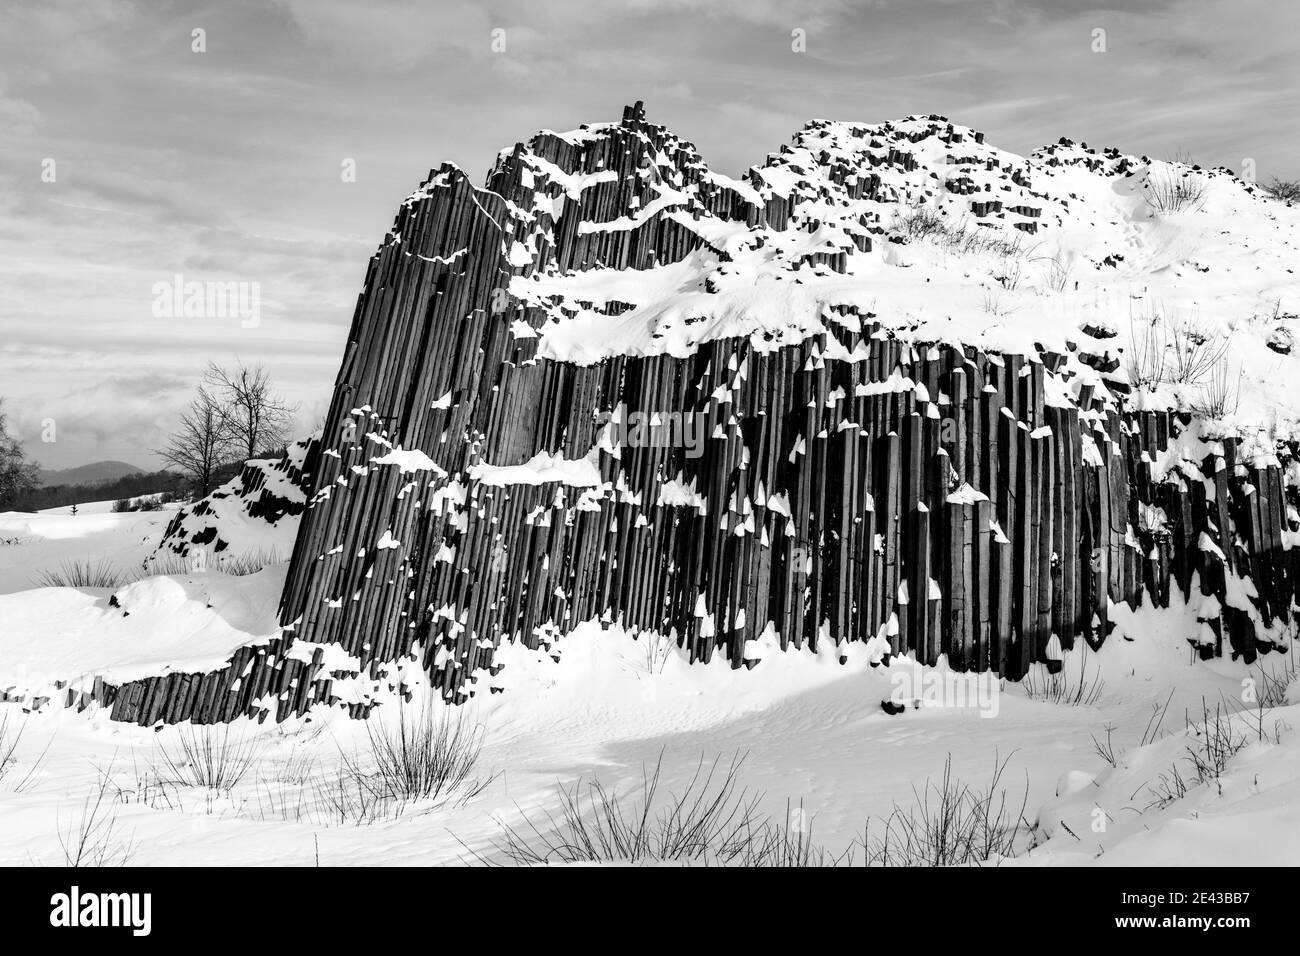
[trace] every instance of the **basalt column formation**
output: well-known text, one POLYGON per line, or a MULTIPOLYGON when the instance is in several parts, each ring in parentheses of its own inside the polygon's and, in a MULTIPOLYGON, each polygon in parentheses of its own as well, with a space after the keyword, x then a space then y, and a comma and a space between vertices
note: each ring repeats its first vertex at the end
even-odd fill
MULTIPOLYGON (((537 136, 502 153, 482 189, 446 164, 406 201, 365 275, 323 435, 302 466, 309 492, 282 601, 283 637, 212 675, 175 675, 113 690, 114 716, 132 720, 219 720, 250 711, 282 718, 324 700, 364 713, 396 661, 419 662, 450 701, 503 688, 495 651, 505 641, 549 648, 584 621, 671 636, 690 659, 754 667, 766 648, 828 648, 865 640, 875 661, 895 654, 1018 678, 1039 661, 1053 666, 1080 640, 1098 648, 1113 631, 1112 605, 1191 603, 1198 622, 1190 652, 1254 657, 1277 641, 1297 596, 1295 468, 1287 450, 1205 437, 1189 412, 1138 410, 1105 352, 1105 329, 1061 347, 1015 353, 919 336, 858 301, 808 303, 815 282, 853 274, 852 261, 897 240, 882 209, 908 201, 912 181, 968 202, 971 215, 1011 234, 1035 235, 1062 215, 1021 167, 1003 169, 981 137, 934 116, 834 133, 861 142, 842 154, 821 146, 830 128, 811 123, 800 147, 778 153, 737 181, 710 172, 692 146, 646 120, 638 103, 617 123, 537 136), (931 183, 917 155, 937 144, 964 173, 931 183), (970 185, 981 171, 1006 182, 998 200, 970 185), (669 305, 647 318, 646 286, 669 305), (699 442, 681 441, 685 421, 699 442)), ((1101 156, 1102 175, 1124 176, 1124 161, 1101 156)))

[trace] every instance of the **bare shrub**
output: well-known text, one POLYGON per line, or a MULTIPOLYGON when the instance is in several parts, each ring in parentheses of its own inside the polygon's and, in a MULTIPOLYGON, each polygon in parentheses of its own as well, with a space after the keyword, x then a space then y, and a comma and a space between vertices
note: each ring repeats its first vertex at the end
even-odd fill
POLYGON ((895 220, 894 229, 910 241, 927 240, 951 251, 965 255, 990 254, 1007 259, 1021 256, 1024 244, 1018 235, 1009 237, 993 226, 982 226, 964 218, 956 222, 945 216, 935 207, 918 202, 904 208, 895 220))
POLYGON ((899 216, 895 227, 910 240, 919 240, 930 239, 945 240, 950 232, 949 223, 937 208, 920 203, 914 203, 906 208, 899 216))
POLYGON ((1114 725, 1109 723, 1104 726, 1105 736, 1105 741, 1099 740, 1096 734, 1092 735, 1095 753, 1105 761, 1110 767, 1118 767, 1121 752, 1116 748, 1113 738, 1115 729, 1114 725))
POLYGON ((229 723, 216 725, 189 725, 179 729, 175 748, 158 747, 163 767, 171 781, 178 784, 227 793, 238 785, 256 762, 262 749, 256 737, 235 732, 229 723))
POLYGON ((1018 291, 1024 278, 1023 262, 1019 259, 1008 257, 1004 262, 1002 274, 996 277, 1001 286, 1006 290, 1011 292, 1018 291))
POLYGON ((1005 259, 1010 259, 1024 255, 1023 241, 1018 232, 1008 237, 991 225, 983 226, 965 221, 950 233, 949 241, 951 246, 964 254, 989 254, 1005 259))
MULTIPOLYGON (((1114 742, 1115 725, 1107 723, 1104 728, 1105 734, 1104 742, 1093 734, 1094 752, 1113 768, 1118 766, 1123 752, 1117 748, 1114 742)), ((1173 694, 1172 689, 1163 704, 1155 703, 1139 744, 1140 747, 1145 747, 1159 739, 1162 724, 1173 694)))
POLYGON ((1198 172, 1190 169, 1181 171, 1170 169, 1159 173, 1153 172, 1149 173, 1144 189, 1144 198, 1152 211, 1158 214, 1170 214, 1198 208, 1203 204, 1207 186, 1204 176, 1198 172))
POLYGON ((277 787, 263 778, 253 793, 258 819, 273 819, 288 823, 308 823, 313 826, 364 826, 401 817, 409 801, 387 795, 376 788, 367 775, 357 775, 345 769, 343 775, 315 768, 309 777, 287 785, 280 781, 277 787))
POLYGON ((1172 355, 1168 364, 1169 382, 1176 384, 1199 385, 1225 364, 1227 354, 1231 341, 1230 335, 1206 329, 1203 324, 1193 319, 1188 319, 1170 323, 1168 347, 1172 355))
POLYGON ((765 820, 761 826, 744 840, 737 842, 741 852, 731 861, 733 865, 748 867, 798 868, 852 866, 855 861, 855 847, 851 846, 838 855, 833 853, 814 841, 812 822, 801 806, 793 807, 787 803, 784 819, 780 824, 771 819, 765 820))
POLYGON ((1153 800, 1147 805, 1146 809, 1162 809, 1176 802, 1186 796, 1193 784, 1183 777, 1176 761, 1169 769, 1158 774, 1157 783, 1148 788, 1153 800))
POLYGON ((255 550, 234 554, 224 554, 218 558, 218 566, 220 570, 227 574, 235 576, 244 576, 256 573, 271 565, 278 563, 283 560, 274 548, 260 548, 255 550))
MULTIPOLYGON (((1286 659, 1279 663, 1270 662, 1267 668, 1262 658, 1259 665, 1259 678, 1256 685, 1256 690, 1258 706, 1262 708, 1282 707, 1288 704, 1287 690, 1300 676, 1300 665, 1292 655, 1288 655, 1286 659)), ((0 759, 3 755, 3 748, 0 746, 0 759)))
POLYGON ((174 552, 169 551, 151 554, 142 564, 146 574, 153 576, 174 575, 185 574, 192 571, 193 567, 189 559, 174 552))
POLYGON ((1240 404, 1240 388, 1243 372, 1239 369, 1234 377, 1226 360, 1222 360, 1210 373, 1207 380, 1201 385, 1199 398, 1193 405, 1193 410, 1203 417, 1217 419, 1235 414, 1240 404))
POLYGON ((285 762, 276 774, 275 780, 299 786, 305 785, 316 777, 319 761, 316 755, 308 750, 295 750, 285 762))
POLYGON ((118 802, 125 805, 134 804, 145 806, 151 809, 179 812, 185 812, 185 803, 182 791, 184 784, 175 780, 168 779, 155 769, 147 768, 142 771, 137 767, 133 786, 123 786, 114 784, 115 798, 118 802))
POLYGON ((1164 703, 1152 703, 1152 711, 1140 742, 1140 746, 1146 746, 1160 739, 1164 720, 1173 697, 1174 690, 1171 689, 1164 703))
POLYGON ((273 779, 261 778, 252 798, 259 819, 306 823, 316 826, 364 826, 399 817, 417 800, 461 805, 478 794, 494 780, 496 775, 475 776, 483 739, 481 727, 465 723, 461 715, 452 716, 446 708, 431 704, 413 712, 403 709, 395 726, 377 726, 377 720, 367 726, 367 745, 357 754, 341 753, 342 768, 325 770, 310 753, 291 758, 273 779))
MULTIPOLYGON (((16 726, 11 724, 9 711, 5 711, 0 718, 0 784, 4 782, 17 765, 16 753, 26 729, 26 720, 16 726)), ((48 749, 48 744, 45 750, 35 760, 24 775, 11 779, 12 792, 21 792, 30 784, 48 749)))
POLYGON ((63 563, 57 570, 46 570, 38 573, 34 581, 41 587, 100 588, 118 588, 132 581, 134 576, 119 570, 108 558, 95 561, 90 559, 80 560, 74 559, 63 563))
POLYGON ((770 846, 769 821, 756 809, 760 797, 739 786, 739 771, 746 757, 737 753, 723 770, 718 758, 706 767, 703 755, 688 785, 678 793, 660 797, 662 752, 652 770, 643 766, 640 797, 618 795, 597 781, 558 787, 559 815, 546 810, 538 820, 526 815, 521 827, 503 825, 503 837, 496 847, 513 863, 527 865, 554 863, 669 861, 727 863, 759 857, 756 841, 770 846))
POLYGON ((1149 390, 1163 384, 1195 386, 1206 386, 1225 367, 1232 335, 1212 329, 1194 316, 1171 318, 1163 308, 1152 307, 1148 313, 1139 316, 1130 306, 1130 344, 1127 356, 1127 368, 1130 381, 1135 388, 1149 390))
POLYGON ((1274 177, 1272 181, 1266 188, 1269 194, 1275 198, 1283 201, 1292 202, 1300 201, 1300 180, 1284 180, 1274 177))
MULTIPOLYGON (((1154 799, 1149 807, 1163 808, 1182 798, 1194 787, 1218 780, 1234 757, 1252 742, 1241 722, 1237 720, 1231 708, 1217 703, 1212 713, 1202 698, 1202 715, 1198 722, 1188 715, 1186 721, 1189 740, 1182 757, 1175 761, 1168 770, 1160 774, 1156 784, 1148 789, 1154 799), (1188 768, 1187 777, 1180 768, 1180 764, 1188 768)), ((1262 718, 1258 727, 1257 740, 1267 739, 1263 728, 1262 718)))
POLYGON ((868 865, 901 866, 953 866, 978 864, 1014 856, 1021 838, 1027 836, 1031 829, 1024 816, 1028 800, 1028 780, 1017 810, 1000 784, 1010 755, 1002 761, 995 754, 993 774, 987 788, 977 789, 952 776, 951 755, 946 760, 940 780, 927 779, 923 786, 913 789, 914 802, 906 808, 895 804, 879 836, 873 836, 870 821, 862 838, 862 844, 868 865))
MULTIPOLYGON (((238 553, 219 552, 214 560, 203 565, 233 576, 244 576, 258 573, 266 567, 282 562, 285 558, 275 548, 259 548, 238 553)), ((143 567, 148 575, 177 575, 193 573, 197 568, 193 557, 198 552, 192 552, 189 556, 170 551, 154 553, 144 560, 143 567)))
POLYGON ((634 637, 640 653, 629 661, 630 668, 652 675, 661 674, 677 646, 675 638, 672 634, 666 634, 656 631, 642 631, 634 637))
POLYGON ((296 823, 308 823, 319 825, 310 791, 302 786, 273 786, 271 782, 260 780, 254 795, 258 819, 264 822, 271 820, 296 823))
POLYGON ((1001 291, 988 288, 983 291, 982 304, 983 311, 995 317, 999 317, 1011 314, 1015 309, 1006 305, 1003 299, 1001 291))
POLYGON ((101 772, 98 784, 85 799, 78 813, 65 827, 59 824, 58 836, 64 865, 68 867, 89 867, 98 868, 124 866, 131 860, 135 850, 133 838, 124 836, 119 829, 118 821, 119 805, 109 793, 111 767, 101 772))
POLYGON ((1071 675, 1064 667, 1056 673, 1049 673, 1044 663, 1032 666, 1021 682, 1028 699, 1064 706, 1091 706, 1099 700, 1105 685, 1101 679, 1099 666, 1088 672, 1088 646, 1084 643, 1078 656, 1079 666, 1077 675, 1071 675))
POLYGON ((5 776, 16 761, 14 755, 21 740, 26 724, 19 725, 16 731, 11 733, 9 723, 9 713, 6 711, 0 721, 0 783, 4 780, 5 776))
POLYGON ((346 774, 340 777, 324 780, 313 792, 313 812, 318 820, 331 825, 350 825, 363 826, 400 815, 405 805, 404 801, 378 791, 368 783, 365 777, 346 774))
POLYGON ((427 702, 416 712, 401 704, 397 720, 392 724, 373 719, 367 723, 368 751, 364 757, 344 755, 344 766, 348 782, 382 800, 445 800, 453 798, 462 803, 481 792, 494 779, 474 777, 483 744, 483 727, 471 724, 458 711, 454 716, 446 706, 427 702))
POLYGON ((377 791, 367 778, 346 772, 341 775, 314 770, 311 776, 297 784, 286 786, 273 786, 263 779, 254 794, 259 819, 310 824, 314 826, 363 826, 400 816, 407 802, 389 798, 377 791))
POLYGON ((1067 290, 1072 277, 1072 272, 1068 263, 1064 262, 1058 257, 1054 257, 1049 260, 1046 277, 1046 284, 1052 291, 1063 292, 1067 290))
POLYGON ((1199 783, 1219 777, 1225 770, 1229 761, 1250 742, 1243 730, 1237 726, 1230 711, 1218 703, 1212 713, 1203 699, 1201 720, 1198 724, 1189 719, 1188 727, 1194 737, 1194 743, 1188 746, 1188 755, 1199 783))
POLYGON ((1161 316, 1155 311, 1148 317, 1137 317, 1130 305, 1130 341, 1126 358, 1126 368, 1129 380, 1134 388, 1142 390, 1152 390, 1167 380, 1168 336, 1161 316))
MULTIPOLYGON (((680 792, 663 795, 660 789, 663 753, 652 769, 643 765, 640 791, 619 795, 596 781, 558 787, 559 810, 526 817, 518 828, 502 824, 504 834, 494 847, 509 862, 524 865, 589 862, 675 862, 680 864, 725 865, 756 867, 813 867, 853 865, 853 846, 836 856, 814 841, 812 822, 801 806, 787 805, 783 821, 757 810, 762 795, 739 787, 739 773, 746 756, 736 753, 724 768, 718 757, 707 765, 702 755, 690 781, 680 792)), ((478 862, 489 863, 480 853, 469 851, 478 862)))

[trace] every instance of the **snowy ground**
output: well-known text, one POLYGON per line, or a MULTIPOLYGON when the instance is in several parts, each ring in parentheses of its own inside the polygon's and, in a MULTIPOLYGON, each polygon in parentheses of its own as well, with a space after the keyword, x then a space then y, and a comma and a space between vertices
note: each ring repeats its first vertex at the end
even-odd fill
MULTIPOLYGON (((109 499, 62 506, 40 510, 37 514, 46 515, 61 515, 72 516, 74 507, 77 515, 99 515, 111 513, 118 500, 128 500, 136 505, 145 501, 161 501, 162 493, 156 493, 130 497, 126 499, 109 499)), ((174 510, 176 506, 171 504, 170 510, 174 510)))
POLYGON ((161 511, 111 513, 112 501, 78 504, 78 513, 72 516, 67 506, 33 514, 18 512, 0 512, 0 595, 33 588, 43 572, 56 572, 70 561, 108 563, 126 576, 133 574, 156 547, 163 530, 172 517, 175 506, 165 506, 161 511))
MULTIPOLYGON (((965 706, 956 707, 956 685, 941 693, 905 660, 872 669, 865 644, 849 646, 845 665, 832 654, 766 652, 754 671, 687 664, 673 652, 653 660, 645 642, 591 624, 554 645, 560 661, 516 647, 504 650, 506 693, 475 698, 463 715, 482 727, 485 744, 475 773, 496 778, 465 804, 385 804, 371 822, 339 819, 325 796, 354 763, 365 769, 370 761, 366 724, 325 709, 281 726, 240 721, 225 738, 250 752, 250 769, 233 789, 207 789, 178 783, 167 758, 178 760, 186 728, 146 729, 52 706, 28 715, 18 703, 0 704, 5 737, 19 741, 0 783, 0 865, 58 864, 89 813, 100 824, 101 850, 135 864, 429 864, 498 857, 503 824, 558 809, 555 785, 594 779, 622 794, 639 792, 644 767, 663 755, 662 794, 683 789, 700 763, 746 754, 739 783, 763 795, 761 809, 779 821, 799 806, 816 843, 840 854, 899 805, 907 809, 951 758, 953 776, 984 787, 999 756, 1008 761, 1000 786, 1037 830, 1024 836, 1017 864, 1294 863, 1300 860, 1300 732, 1300 687, 1291 684, 1289 705, 1261 711, 1243 702, 1243 680, 1254 675, 1256 694, 1267 689, 1260 670, 1229 661, 1192 662, 1183 634, 1189 617, 1178 608, 1163 613, 1118 611, 1119 628, 1099 654, 1066 657, 1068 680, 1100 690, 1095 703, 1073 706, 1028 698, 1025 687, 965 679, 965 706), (1204 740, 1184 733, 1187 713, 1200 720, 1203 703, 1244 713, 1230 731, 1238 745, 1217 776, 1198 783, 1190 755, 1204 740), (935 703, 891 717, 879 705, 899 691, 935 703), (1154 706, 1168 703, 1154 743, 1141 746, 1154 706), (1118 758, 1113 769, 1095 750, 1109 729, 1118 758)), ((43 589, 0 595, 0 689, 30 681, 35 670, 67 680, 95 671, 125 677, 172 665, 208 666, 236 645, 273 634, 281 565, 244 578, 211 572, 152 578, 117 589, 119 602, 137 609, 128 618, 107 611, 112 589, 43 589)), ((0 548, 0 581, 12 582, 36 565, 30 547, 48 561, 92 545, 110 553, 109 540, 142 537, 161 516, 146 514, 38 518, 38 543, 0 548), (93 527, 85 538, 56 537, 65 519, 93 527)), ((1294 661, 1273 656, 1262 667, 1275 676, 1294 661)), ((375 719, 393 721, 396 702, 375 719)))

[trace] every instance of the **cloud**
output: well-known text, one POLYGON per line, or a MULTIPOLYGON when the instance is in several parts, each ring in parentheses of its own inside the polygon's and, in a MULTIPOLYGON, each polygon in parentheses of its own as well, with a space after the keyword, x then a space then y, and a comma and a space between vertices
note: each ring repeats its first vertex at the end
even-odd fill
POLYGON ((37 401, 27 400, 9 403, 14 433, 25 441, 29 455, 48 467, 70 461, 84 461, 118 457, 125 453, 130 462, 149 468, 152 449, 161 447, 175 422, 173 410, 181 407, 192 384, 186 377, 154 373, 139 375, 113 373, 78 382, 77 386, 50 394, 37 401), (68 445, 77 450, 72 458, 65 457, 61 452, 68 445))
POLYGON ((32 103, 23 99, 7 97, 0 93, 0 125, 9 130, 11 134, 23 134, 32 135, 43 120, 42 114, 32 103))
POLYGON ((660 97, 674 99, 689 99, 692 95, 692 91, 690 85, 682 81, 666 86, 656 86, 652 88, 652 94, 656 97, 660 97))
POLYGON ((329 394, 367 263, 399 204, 431 168, 450 159, 481 182, 498 150, 536 132, 617 118, 624 104, 645 99, 649 117, 696 144, 709 165, 733 175, 760 161, 814 116, 872 122, 932 111, 981 129, 998 145, 1022 153, 1063 135, 1159 156, 1186 149, 1207 165, 1255 159, 1261 176, 1300 177, 1300 63, 1291 48, 1300 26, 1300 7, 1263 0, 1099 0, 1082 7, 1071 0, 914 0, 904 3, 793 0, 645 0, 593 6, 589 0, 504 0, 495 4, 282 0, 270 6, 181 0, 164 5, 52 2, 0 5, 0 390, 11 407, 49 408, 78 419, 56 446, 63 465, 105 456, 143 463, 161 422, 173 420, 207 359, 264 361, 295 401, 321 403, 329 394), (254 330, 223 320, 160 321, 150 313, 151 285, 178 272, 198 280, 234 279, 261 283, 264 322, 254 330), (196 25, 207 29, 209 53, 192 54, 188 36, 196 25), (139 453, 100 454, 112 441, 136 441, 139 453), (57 159, 57 183, 40 180, 44 157, 57 159), (790 30, 807 30, 807 53, 791 50, 790 30), (1107 53, 1091 52, 1095 28, 1107 30, 1107 53), (506 52, 491 51, 491 30, 506 30, 506 52), (356 182, 341 180, 343 158, 356 161, 356 182))
POLYGON ((307 43, 343 56, 354 57, 369 70, 399 71, 436 57, 448 48, 488 55, 491 29, 496 25, 482 7, 473 3, 441 2, 436 4, 412 2, 408 0, 372 0, 364 4, 341 0, 278 0, 276 5, 287 12, 307 43))
POLYGON ((783 28, 786 32, 796 27, 822 29, 848 16, 852 10, 861 15, 882 5, 876 2, 858 2, 815 0, 632 0, 628 5, 631 9, 654 15, 685 15, 692 18, 718 20, 730 22, 783 28))

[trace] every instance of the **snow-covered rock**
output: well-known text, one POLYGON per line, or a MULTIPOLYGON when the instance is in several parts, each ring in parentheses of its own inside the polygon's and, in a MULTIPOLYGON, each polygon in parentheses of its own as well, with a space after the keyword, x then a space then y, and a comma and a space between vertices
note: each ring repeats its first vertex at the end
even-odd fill
POLYGON ((288 560, 292 552, 299 517, 305 505, 307 479, 304 470, 314 439, 297 440, 279 459, 248 460, 239 475, 198 502, 182 506, 170 520, 154 553, 146 562, 146 568, 167 570, 172 562, 168 555, 180 556, 189 566, 220 567, 232 558, 245 557, 264 563, 288 560))

